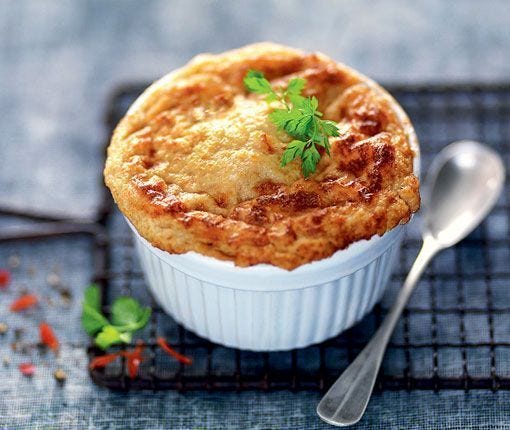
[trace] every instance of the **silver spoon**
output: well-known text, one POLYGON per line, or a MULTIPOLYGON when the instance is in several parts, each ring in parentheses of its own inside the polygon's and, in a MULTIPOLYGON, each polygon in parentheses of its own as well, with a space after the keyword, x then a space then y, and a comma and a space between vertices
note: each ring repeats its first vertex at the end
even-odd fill
POLYGON ((328 391, 318 405, 317 412, 321 419, 335 426, 346 426, 354 424, 360 420, 364 413, 370 398, 387 345, 398 320, 410 297, 422 273, 431 259, 441 250, 453 246, 464 238, 478 226, 495 204, 502 189, 505 176, 505 169, 499 154, 475 141, 459 141, 449 145, 438 154, 431 165, 422 194, 424 203, 423 214, 424 222, 422 247, 392 307, 372 339, 328 391))

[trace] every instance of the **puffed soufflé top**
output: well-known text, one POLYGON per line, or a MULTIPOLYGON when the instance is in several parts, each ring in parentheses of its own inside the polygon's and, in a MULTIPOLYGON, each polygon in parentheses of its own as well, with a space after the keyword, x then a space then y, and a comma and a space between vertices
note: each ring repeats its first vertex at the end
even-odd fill
POLYGON ((105 181, 120 209, 145 239, 158 248, 173 253, 193 251, 244 266, 266 263, 289 269, 327 257, 357 241, 379 235, 409 220, 420 204, 419 182, 413 171, 414 152, 408 140, 409 121, 395 112, 393 100, 382 90, 351 69, 321 54, 309 53, 270 43, 259 43, 217 55, 199 55, 186 65, 157 81, 141 95, 115 129, 109 146, 105 170, 105 181), (242 80, 250 69, 261 71, 273 86, 285 85, 291 78, 300 77, 307 80, 303 95, 316 97, 325 118, 338 123, 339 137, 329 137, 331 147, 330 156, 323 154, 314 174, 304 179, 298 160, 280 167, 282 153, 292 138, 273 124, 267 115, 274 109, 261 95, 247 92, 242 80))

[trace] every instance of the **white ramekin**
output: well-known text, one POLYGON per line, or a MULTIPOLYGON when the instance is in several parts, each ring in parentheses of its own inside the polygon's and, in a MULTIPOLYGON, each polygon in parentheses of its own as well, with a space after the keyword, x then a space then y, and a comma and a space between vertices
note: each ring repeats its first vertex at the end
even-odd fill
MULTIPOLYGON (((235 266, 232 262, 219 260, 192 252, 180 255, 168 253, 153 246, 140 236, 134 227, 128 222, 134 233, 136 246, 147 282, 155 297, 164 310, 178 322, 198 335, 225 346, 258 351, 286 350, 307 346, 337 335, 364 317, 381 298, 392 271, 393 263, 397 254, 405 225, 401 225, 381 236, 374 236, 370 239, 357 242, 325 259, 307 264, 290 271, 269 265, 259 265, 243 268, 235 266)), ((419 175, 419 148, 414 130, 402 108, 387 92, 368 78, 364 77, 366 83, 381 92, 391 103, 406 129, 410 144, 415 152, 414 168, 415 174, 419 175)))
POLYGON ((326 259, 304 265, 290 272, 270 265, 260 265, 244 268, 236 267, 233 263, 218 260, 192 252, 181 255, 171 254, 154 247, 138 234, 134 228, 136 246, 147 281, 156 299, 166 312, 188 329, 203 337, 226 346, 252 350, 285 350, 302 347, 325 340, 350 327, 368 313, 381 297, 389 278, 404 226, 400 226, 381 237, 376 236, 368 241, 360 241, 326 259))

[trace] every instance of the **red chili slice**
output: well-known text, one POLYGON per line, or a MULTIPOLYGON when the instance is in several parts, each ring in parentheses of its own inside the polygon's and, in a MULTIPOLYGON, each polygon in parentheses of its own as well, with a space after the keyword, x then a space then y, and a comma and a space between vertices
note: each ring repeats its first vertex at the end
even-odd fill
POLYGON ((38 297, 32 294, 25 294, 21 296, 18 299, 11 303, 10 308, 10 310, 14 312, 18 312, 26 309, 36 305, 38 302, 38 297))
POLYGON ((31 363, 27 363, 29 362, 25 363, 21 363, 18 367, 19 367, 19 369, 24 376, 30 377, 35 373, 36 367, 31 363))
POLYGON ((89 367, 91 369, 103 368, 107 365, 115 360, 119 357, 126 357, 128 373, 131 379, 133 379, 137 376, 139 367, 143 360, 143 356, 142 355, 145 347, 143 343, 139 343, 134 350, 130 351, 122 351, 115 353, 106 354, 101 356, 96 357, 90 362, 89 367))
POLYGON ((59 341, 55 335, 53 330, 50 325, 42 321, 39 326, 40 335, 40 339, 41 343, 47 346, 54 351, 58 350, 59 346, 59 341))
POLYGON ((142 354, 145 347, 143 343, 139 343, 133 351, 128 352, 124 353, 127 360, 127 365, 128 373, 131 379, 133 379, 137 377, 139 367, 143 360, 142 354))
POLYGON ((119 357, 123 355, 123 352, 120 352, 116 353, 111 353, 96 357, 89 363, 89 368, 92 369, 103 368, 108 364, 112 362, 119 357))
POLYGON ((182 363, 187 365, 191 365, 193 361, 192 360, 192 359, 181 354, 168 345, 167 341, 162 337, 158 337, 157 339, 157 343, 166 353, 174 358, 178 361, 182 363))
POLYGON ((0 288, 4 289, 9 283, 11 278, 10 273, 8 270, 4 269, 0 269, 0 288))

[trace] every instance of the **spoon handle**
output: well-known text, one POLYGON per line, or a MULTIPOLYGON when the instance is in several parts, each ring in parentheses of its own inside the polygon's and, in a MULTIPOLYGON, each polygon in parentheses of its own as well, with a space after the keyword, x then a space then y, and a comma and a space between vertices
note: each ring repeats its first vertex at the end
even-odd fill
POLYGON ((398 320, 408 301, 421 275, 431 258, 436 254, 439 248, 429 235, 425 239, 421 249, 392 307, 374 336, 357 357, 349 366, 327 392, 318 405, 317 412, 321 419, 333 425, 342 426, 352 425, 360 420, 368 404, 387 345, 398 320))

